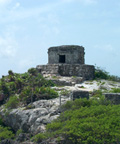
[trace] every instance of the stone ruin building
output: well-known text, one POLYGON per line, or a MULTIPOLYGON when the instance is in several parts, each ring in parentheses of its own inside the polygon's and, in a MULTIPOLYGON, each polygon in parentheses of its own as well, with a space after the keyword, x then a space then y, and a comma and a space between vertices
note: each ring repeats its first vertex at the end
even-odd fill
POLYGON ((46 65, 38 65, 37 68, 41 73, 52 74, 63 76, 75 76, 82 77, 86 80, 89 80, 94 78, 94 70, 95 70, 93 65, 86 65, 85 63, 84 54, 85 56, 84 47, 80 46, 72 45, 63 45, 65 46, 50 47, 48 50, 48 64, 46 65))

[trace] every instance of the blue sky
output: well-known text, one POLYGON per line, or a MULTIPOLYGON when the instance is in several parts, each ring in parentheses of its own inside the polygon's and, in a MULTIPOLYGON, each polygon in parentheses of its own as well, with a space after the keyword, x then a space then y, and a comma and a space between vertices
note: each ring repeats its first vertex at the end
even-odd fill
POLYGON ((120 57, 120 0, 0 0, 0 68, 0 77, 7 74, 8 70, 12 70, 15 72, 22 73, 26 71, 30 68, 40 64, 47 64, 48 59, 47 50, 50 46, 69 45, 81 45, 85 47, 85 63, 99 66, 110 72, 110 74, 116 75, 120 76, 120 66, 119 68, 120 57))

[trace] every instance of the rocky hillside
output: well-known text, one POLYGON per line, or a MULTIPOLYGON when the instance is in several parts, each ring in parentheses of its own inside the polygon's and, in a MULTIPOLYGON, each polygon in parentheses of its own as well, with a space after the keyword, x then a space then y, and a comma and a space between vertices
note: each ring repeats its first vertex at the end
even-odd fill
MULTIPOLYGON (((52 143, 50 142, 58 143, 54 137, 56 137, 56 134, 51 134, 53 135, 46 134, 46 124, 48 126, 47 133, 55 131, 49 125, 54 119, 61 118, 61 113, 67 110, 73 109, 72 106, 74 103, 67 103, 72 100, 71 95, 74 91, 83 92, 89 92, 89 100, 83 100, 82 104, 79 104, 78 110, 82 106, 88 107, 88 104, 83 104, 88 103, 92 106, 94 101, 90 102, 93 98, 98 104, 106 105, 113 104, 105 100, 103 93, 114 92, 120 92, 120 82, 111 81, 111 77, 109 77, 109 80, 105 80, 105 76, 108 76, 108 74, 102 71, 102 74, 98 75, 101 71, 96 71, 97 77, 104 76, 104 79, 95 80, 89 81, 85 81, 80 77, 63 77, 52 75, 41 75, 36 69, 32 68, 27 72, 23 74, 17 74, 10 71, 8 76, 3 76, 0 80, 0 105, 1 103, 0 112, 0 138, 1 144, 5 144, 9 143, 13 144, 16 143, 26 143, 24 144, 31 143, 38 143, 46 141, 46 143, 52 143), (40 134, 45 132, 45 135, 40 134), (66 105, 63 107, 64 103, 66 105)), ((66 137, 64 137, 60 129, 61 133, 57 138, 61 138, 60 142, 64 141, 64 143, 74 143, 76 142, 65 141, 66 137)), ((114 79, 117 77, 113 77, 114 79)), ((117 79, 119 81, 118 76, 117 79)), ((55 130, 56 132, 56 127, 55 130)))

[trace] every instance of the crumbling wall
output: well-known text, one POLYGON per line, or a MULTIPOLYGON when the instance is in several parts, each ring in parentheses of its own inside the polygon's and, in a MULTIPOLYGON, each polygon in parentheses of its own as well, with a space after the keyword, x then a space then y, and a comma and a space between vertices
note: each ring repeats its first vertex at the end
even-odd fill
POLYGON ((77 76, 82 77, 87 80, 93 79, 94 77, 94 73, 95 71, 94 66, 90 65, 82 65, 76 64, 72 65, 66 64, 65 65, 61 65, 60 64, 58 73, 62 76, 77 76))
POLYGON ((86 65, 72 64, 74 65, 68 64, 53 64, 55 65, 51 64, 52 65, 48 64, 50 65, 38 65, 37 68, 40 72, 50 74, 57 74, 63 76, 77 76, 82 77, 86 80, 90 80, 94 78, 94 70, 95 72, 94 66, 90 65, 86 65))

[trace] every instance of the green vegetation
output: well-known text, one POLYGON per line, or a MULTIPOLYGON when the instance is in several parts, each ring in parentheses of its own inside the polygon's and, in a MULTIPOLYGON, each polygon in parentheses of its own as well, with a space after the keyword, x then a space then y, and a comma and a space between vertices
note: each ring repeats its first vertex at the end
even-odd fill
POLYGON ((112 75, 108 74, 110 73, 108 72, 103 69, 99 67, 95 67, 95 79, 102 79, 114 81, 120 82, 120 77, 112 75))
POLYGON ((120 88, 114 88, 109 92, 114 93, 120 93, 120 88))
POLYGON ((101 90, 94 90, 92 93, 92 98, 96 98, 94 97, 98 98, 102 98, 103 97, 102 92, 101 90))
POLYGON ((5 108, 9 109, 8 108, 12 109, 13 108, 17 108, 19 103, 19 98, 17 96, 14 96, 10 97, 8 101, 5 105, 5 108))
POLYGON ((39 134, 33 137, 34 141, 39 143, 40 142, 44 139, 51 138, 55 138, 59 139, 59 143, 61 141, 60 138, 62 138, 62 143, 79 144, 104 144, 102 143, 108 144, 112 143, 116 144, 120 142, 120 106, 118 105, 110 105, 107 101, 107 103, 104 102, 102 98, 98 100, 96 99, 89 99, 91 100, 83 99, 78 99, 74 101, 70 101, 66 103, 63 107, 64 111, 57 120, 53 121, 52 123, 47 125, 47 132, 43 134, 39 134))
POLYGON ((104 79, 109 79, 109 73, 107 72, 103 69, 99 67, 96 67, 95 70, 95 78, 104 79))
POLYGON ((14 137, 14 133, 12 131, 9 127, 5 127, 4 123, 2 118, 0 116, 0 141, 6 139, 13 139, 14 137))
MULTIPOLYGON (((6 113, 6 116, 11 110, 11 109, 19 107, 25 105, 27 105, 26 109, 28 109, 32 108, 32 104, 31 106, 30 103, 40 99, 50 99, 58 97, 58 93, 54 90, 55 89, 49 88, 54 86, 54 84, 52 81, 48 80, 45 79, 36 69, 32 68, 27 71, 26 73, 22 74, 13 73, 12 70, 9 70, 8 72, 8 76, 3 76, 0 80, 0 103, 1 105, 4 104, 4 109, 6 113), (8 111, 5 110, 9 109, 8 110, 8 111)), ((2 118, 0 116, 0 141, 6 139, 13 139, 15 136, 12 130, 4 125, 4 122, 2 118)), ((21 132, 22 134, 22 131, 21 129, 16 132, 16 136, 18 136, 21 132)))
MULTIPOLYGON (((36 143, 40 143, 46 140, 49 142, 49 140, 54 139, 59 143, 72 144, 115 144, 120 143, 120 105, 114 105, 109 101, 107 101, 102 93, 102 89, 92 92, 89 100, 85 99, 77 99, 74 101, 68 101, 65 105, 61 106, 60 110, 62 112, 59 118, 51 123, 47 125, 47 129, 45 133, 40 133, 32 137, 32 141, 36 143)), ((31 109, 35 107, 32 104, 32 102, 42 99, 50 99, 58 97, 58 93, 53 89, 54 83, 50 80, 46 80, 36 69, 32 68, 27 72, 23 74, 19 74, 15 73, 11 70, 8 71, 8 76, 3 76, 0 80, 0 93, 1 105, 4 104, 5 110, 8 109, 6 113, 10 111, 14 108, 20 107, 21 105, 26 107, 23 109, 31 109)), ((0 116, 0 141, 6 139, 13 139, 21 133, 23 133, 22 128, 18 130, 15 135, 11 129, 5 126, 2 118, 0 116)), ((108 72, 100 68, 96 68, 95 73, 95 79, 103 79, 115 81, 119 81, 120 83, 120 78, 115 76, 110 76, 108 72)), ((70 93, 68 90, 62 90, 59 94, 66 96, 70 93)), ((110 92, 116 93, 120 93, 120 88, 113 88, 110 92)), ((106 83, 98 80, 98 85, 103 85, 106 83)), ((93 84, 92 81, 88 84, 93 84)), ((56 79, 55 75, 53 78, 56 79)))
POLYGON ((70 93, 70 91, 66 90, 62 90, 60 93, 60 95, 68 96, 70 93))
POLYGON ((21 74, 13 73, 10 69, 8 72, 9 75, 7 76, 3 76, 0 80, 0 97, 2 97, 1 104, 7 103, 5 104, 5 108, 11 108, 9 109, 15 108, 20 105, 18 104, 20 103, 25 104, 25 105, 40 99, 49 99, 58 97, 58 93, 49 87, 55 86, 54 85, 53 81, 47 80, 34 68, 32 68, 28 70, 29 71, 23 74, 21 74))
POLYGON ((35 142, 38 143, 43 142, 41 141, 47 138, 45 134, 41 133, 40 133, 36 135, 31 139, 35 142))
POLYGON ((13 139, 14 137, 14 135, 10 128, 6 127, 0 126, 0 141, 6 139, 13 139))
POLYGON ((21 129, 19 129, 16 133, 17 136, 22 133, 23 133, 23 130, 21 129))
POLYGON ((72 76, 72 78, 77 78, 77 76, 72 76))
POLYGON ((60 78, 56 76, 52 76, 52 79, 58 79, 60 78))

